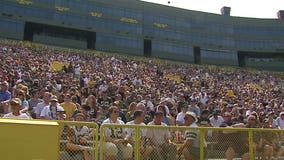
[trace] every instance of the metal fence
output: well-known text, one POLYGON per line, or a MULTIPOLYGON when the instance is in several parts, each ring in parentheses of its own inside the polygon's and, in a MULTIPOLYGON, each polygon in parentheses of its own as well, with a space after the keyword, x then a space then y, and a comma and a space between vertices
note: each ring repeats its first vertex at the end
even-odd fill
POLYGON ((78 122, 62 121, 56 121, 59 123, 61 132, 60 139, 60 150, 59 152, 60 156, 60 160, 95 160, 99 159, 98 156, 98 152, 99 146, 98 142, 99 128, 97 124, 95 123, 78 122))
POLYGON ((284 159, 284 130, 277 129, 257 128, 228 128, 194 127, 196 128, 182 126, 134 125, 105 124, 99 127, 96 123, 81 122, 73 121, 55 121, 59 124, 60 132, 59 160, 64 160, 181 160, 190 159, 187 157, 195 157, 191 159, 207 160, 232 159, 236 160, 241 159, 259 160, 270 159, 284 159))
POLYGON ((126 159, 145 160, 171 160, 175 159, 182 160, 189 156, 188 153, 196 159, 206 160, 225 159, 248 159, 252 160, 275 159, 283 159, 284 151, 284 135, 284 130, 274 129, 250 128, 212 128, 200 127, 196 128, 171 126, 160 126, 122 125, 106 124, 101 126, 100 131, 100 159, 108 160, 109 159, 122 160, 126 159), (183 144, 187 143, 187 140, 191 140, 189 147, 183 144))

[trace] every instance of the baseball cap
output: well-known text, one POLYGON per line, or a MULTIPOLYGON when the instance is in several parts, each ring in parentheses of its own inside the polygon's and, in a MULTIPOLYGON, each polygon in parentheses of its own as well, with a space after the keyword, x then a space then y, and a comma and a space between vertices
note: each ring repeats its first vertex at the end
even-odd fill
POLYGON ((10 103, 21 105, 22 103, 22 101, 18 98, 12 98, 10 101, 10 103))
POLYGON ((50 101, 54 101, 58 102, 57 96, 54 95, 52 96, 50 101))
POLYGON ((80 113, 75 114, 74 117, 75 119, 77 117, 81 117, 85 119, 85 115, 84 114, 79 112, 80 113))
POLYGON ((192 117, 196 120, 194 121, 197 122, 198 120, 195 113, 193 112, 187 111, 189 112, 187 112, 184 114, 192 117))

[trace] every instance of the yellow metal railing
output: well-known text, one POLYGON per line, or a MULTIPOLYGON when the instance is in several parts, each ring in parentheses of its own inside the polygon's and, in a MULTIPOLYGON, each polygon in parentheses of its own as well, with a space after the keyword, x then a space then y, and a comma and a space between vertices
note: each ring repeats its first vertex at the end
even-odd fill
MULTIPOLYGON (((86 160, 104 160, 109 159, 105 156, 115 153, 113 154, 116 159, 130 159, 134 160, 155 159, 171 159, 184 160, 186 155, 182 152, 178 152, 178 149, 182 146, 185 141, 185 133, 192 132, 198 133, 199 139, 196 139, 199 147, 197 151, 198 159, 203 160, 226 159, 230 156, 234 158, 255 160, 256 159, 279 159, 284 158, 284 130, 276 129, 250 128, 222 128, 200 127, 195 128, 180 126, 123 125, 111 124, 105 124, 100 127, 95 123, 68 121, 51 121, 58 123, 60 132, 59 133, 59 160, 66 160, 72 158, 86 160), (80 129, 85 128, 87 133, 85 143, 81 143, 80 141, 72 141, 72 136, 74 136, 73 129, 74 127, 80 129), (106 149, 106 140, 107 136, 112 137, 107 141, 115 143, 110 149, 106 149), (120 143, 123 145, 119 145, 119 141, 114 141, 118 139, 127 140, 120 143), (78 150, 71 148, 75 146, 78 150), (163 145, 167 145, 166 149, 163 145), (130 150, 125 150, 126 147, 130 150), (125 158, 126 154, 129 157, 125 158), (170 144, 167 142, 173 142, 170 144), (166 152, 163 151, 164 148, 166 152)), ((29 127, 26 127, 22 132, 25 133, 29 131, 29 127)), ((191 151, 188 147, 186 151, 191 151)), ((35 132, 34 130, 29 132, 35 132)))
MULTIPOLYGON (((198 131, 200 139, 199 144, 200 148, 199 159, 203 160, 206 159, 227 159, 229 155, 235 158, 240 158, 245 157, 250 160, 259 159, 263 156, 263 150, 257 150, 261 138, 263 140, 263 134, 270 133, 275 133, 279 137, 271 140, 271 144, 264 144, 274 147, 274 143, 279 143, 284 142, 284 138, 283 136, 284 130, 274 129, 250 128, 217 128, 201 127, 195 128, 176 126, 169 126, 165 127, 159 126, 124 125, 106 124, 101 126, 100 131, 100 159, 105 159, 103 155, 107 152, 111 152, 111 150, 105 150, 105 141, 104 137, 107 129, 112 128, 134 129, 134 133, 135 143, 132 145, 133 149, 133 159, 138 160, 145 158, 141 151, 140 145, 142 140, 141 135, 141 130, 156 130, 159 134, 161 129, 167 130, 171 133, 175 133, 177 131, 186 132, 184 131, 193 130, 198 131), (228 150, 229 147, 232 147, 235 153, 230 153, 228 150), (232 137, 228 142, 226 136, 232 137), (214 137, 216 133, 218 138, 214 137)), ((177 138, 175 134, 172 134, 171 140, 176 144, 177 150, 183 143, 177 142, 177 138)), ((184 155, 176 153, 176 159, 184 159, 184 155)), ((275 149, 271 158, 276 156, 279 151, 275 149)), ((122 138, 127 135, 122 134, 122 138)), ((264 155, 265 157, 269 157, 269 155, 264 155)), ((283 157, 283 155, 278 155, 278 156, 283 157)), ((282 147, 282 148, 284 152, 284 147, 282 147)))

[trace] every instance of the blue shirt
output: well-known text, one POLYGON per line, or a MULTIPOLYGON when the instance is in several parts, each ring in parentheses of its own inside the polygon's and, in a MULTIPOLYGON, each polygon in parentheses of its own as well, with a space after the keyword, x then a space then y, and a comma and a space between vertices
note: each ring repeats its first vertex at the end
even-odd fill
POLYGON ((0 91, 0 102, 5 101, 11 99, 11 92, 9 91, 0 91))

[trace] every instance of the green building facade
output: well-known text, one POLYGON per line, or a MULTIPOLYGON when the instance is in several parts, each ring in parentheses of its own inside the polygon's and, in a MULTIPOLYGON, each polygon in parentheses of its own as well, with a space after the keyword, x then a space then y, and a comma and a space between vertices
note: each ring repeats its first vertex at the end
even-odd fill
POLYGON ((48 44, 79 48, 85 48, 103 51, 150 57, 154 57, 200 64, 214 64, 219 65, 242 66, 261 67, 276 70, 284 70, 284 21, 280 19, 263 19, 235 17, 188 10, 134 0, 0 0, 0 37, 22 40, 28 40, 48 44))

